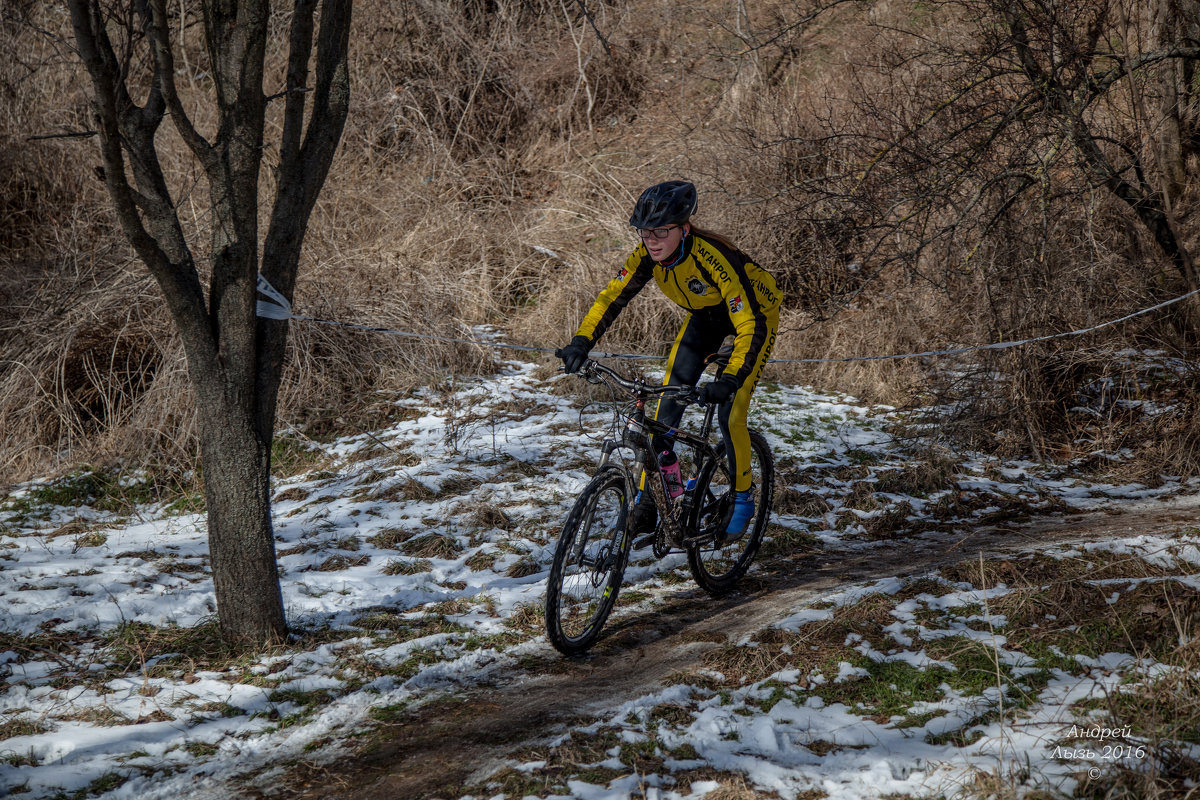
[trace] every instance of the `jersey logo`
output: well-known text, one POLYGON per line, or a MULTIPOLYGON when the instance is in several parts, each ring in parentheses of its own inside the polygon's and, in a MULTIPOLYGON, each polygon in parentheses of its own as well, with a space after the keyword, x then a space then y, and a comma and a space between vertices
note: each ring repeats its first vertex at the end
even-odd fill
POLYGON ((694 294, 701 296, 706 295, 708 288, 702 281, 697 278, 693 278, 688 281, 688 289, 694 294))
POLYGON ((728 303, 731 313, 737 313, 743 309, 743 301, 740 295, 729 299, 728 303))
POLYGON ((622 267, 619 272, 617 276, 617 280, 624 280, 627 276, 629 274, 626 268, 622 267))

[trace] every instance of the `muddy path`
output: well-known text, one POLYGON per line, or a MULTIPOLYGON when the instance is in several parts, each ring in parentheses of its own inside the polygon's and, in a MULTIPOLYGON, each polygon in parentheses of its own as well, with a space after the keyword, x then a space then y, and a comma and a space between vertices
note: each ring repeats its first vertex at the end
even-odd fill
POLYGON ((704 652, 731 643, 788 615, 797 605, 815 601, 846 584, 919 574, 980 555, 1015 554, 1073 542, 1171 532, 1196 524, 1200 514, 1200 497, 1184 497, 1160 502, 1132 504, 1087 513, 1043 518, 1019 525, 981 526, 965 534, 925 536, 871 548, 819 551, 757 564, 740 592, 715 600, 687 583, 652 611, 621 614, 620 603, 606 635, 585 660, 564 659, 547 646, 543 655, 475 687, 455 690, 453 701, 433 702, 407 712, 380 728, 368 746, 329 765, 297 769, 263 796, 304 800, 382 800, 460 797, 467 787, 491 774, 517 747, 534 744, 591 721, 602 711, 660 688, 664 679, 673 672, 698 667, 704 652))

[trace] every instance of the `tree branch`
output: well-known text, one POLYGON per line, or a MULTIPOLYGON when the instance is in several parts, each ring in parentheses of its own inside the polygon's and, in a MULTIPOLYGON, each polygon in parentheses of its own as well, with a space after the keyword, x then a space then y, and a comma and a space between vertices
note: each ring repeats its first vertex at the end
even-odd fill
POLYGON ((740 57, 753 53, 771 45, 793 31, 804 26, 826 12, 840 5, 857 2, 857 0, 831 0, 776 31, 773 35, 756 44, 751 44, 744 50, 736 55, 740 57))
POLYGON ((305 87, 296 87, 298 88, 287 89, 265 97, 265 102, 269 103, 286 97, 293 93, 307 93, 313 91, 309 88, 305 87))
MULTIPOLYGON (((305 102, 309 92, 288 91, 276 192, 264 255, 263 274, 290 300, 295 278, 295 263, 291 255, 299 253, 303 232, 329 170, 345 121, 349 105, 349 80, 347 66, 352 0, 320 0, 320 28, 317 34, 315 87, 311 93, 313 104, 306 131, 303 127, 305 102)), ((317 0, 299 0, 292 23, 288 77, 288 89, 306 86, 313 38, 313 17, 317 0)))
POLYGON ((132 102, 123 79, 126 69, 117 57, 105 27, 105 20, 95 0, 67 0, 77 47, 96 93, 94 107, 99 129, 100 149, 106 186, 113 201, 118 221, 133 247, 157 281, 181 330, 198 326, 202 317, 203 295, 190 253, 178 224, 153 147, 154 133, 161 118, 152 116, 155 109, 148 104, 149 113, 132 102), (140 190, 131 186, 126 175, 125 154, 128 150, 132 169, 140 190))
POLYGON ((317 0, 297 0, 293 13, 289 38, 289 56, 285 92, 286 97, 283 130, 280 145, 280 179, 285 179, 296 168, 302 139, 304 114, 307 92, 297 92, 293 90, 308 86, 308 63, 312 52, 313 20, 317 0))
POLYGON ((305 138, 302 155, 308 176, 310 169, 318 170, 311 193, 315 203, 316 187, 323 184, 348 113, 350 95, 347 56, 349 48, 350 17, 353 0, 323 0, 321 8, 321 24, 317 42, 317 64, 326 66, 318 71, 313 103, 312 117, 305 138))
POLYGON ((1050 88, 1054 80, 1040 67, 1028 37, 1028 33, 1024 23, 1018 14, 1011 9, 1006 7, 1003 13, 1016 49, 1019 62, 1031 83, 1036 87, 1050 88))
POLYGON ((1129 59, 1124 59, 1113 56, 1119 62, 1116 66, 1098 76, 1092 76, 1089 82, 1088 98, 1086 104, 1103 95, 1118 80, 1148 66, 1171 59, 1195 60, 1200 59, 1200 46, 1177 46, 1166 49, 1144 53, 1129 59))
MULTIPOLYGON (((347 65, 352 6, 352 0, 321 0, 315 64, 316 79, 307 131, 303 129, 305 103, 311 95, 307 89, 309 60, 312 52, 314 0, 297 0, 291 29, 284 126, 274 201, 263 253, 261 272, 288 300, 292 298, 304 234, 320 189, 328 174, 348 114, 350 89, 347 65)), ((275 404, 288 326, 259 319, 258 328, 257 420, 267 434, 275 413, 275 404)))
POLYGON ((143 225, 133 191, 125 177, 125 163, 121 145, 121 126, 117 110, 122 99, 128 103, 128 97, 117 80, 116 58, 104 28, 105 24, 97 6, 88 0, 68 0, 78 50, 97 93, 94 109, 99 126, 101 151, 106 185, 116 207, 117 217, 130 241, 148 266, 162 268, 165 257, 143 225))
POLYGON ((170 112, 173 124, 188 147, 209 173, 214 167, 215 154, 212 146, 196 129, 182 105, 176 86, 174 54, 170 40, 170 29, 165 0, 152 0, 151 8, 152 20, 150 39, 154 63, 154 88, 161 93, 170 112))
POLYGON ((86 130, 82 131, 71 131, 55 134, 42 134, 26 137, 26 141, 33 141, 63 138, 84 138, 98 135, 99 132, 95 130, 86 130))
POLYGON ((591 13, 586 4, 585 0, 575 0, 576 4, 580 7, 583 13, 593 30, 597 38, 604 48, 608 56, 612 58, 612 50, 609 43, 599 29, 591 13))

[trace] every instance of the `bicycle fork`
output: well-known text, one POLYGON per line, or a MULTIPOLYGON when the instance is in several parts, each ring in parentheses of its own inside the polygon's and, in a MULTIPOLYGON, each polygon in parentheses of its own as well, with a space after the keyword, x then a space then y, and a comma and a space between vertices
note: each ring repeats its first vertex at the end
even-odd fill
MULTIPOLYGON (((595 506, 587 510, 585 516, 580 522, 579 528, 581 535, 577 536, 573 546, 571 556, 573 560, 583 565, 603 570, 608 570, 613 556, 618 550, 615 534, 612 541, 607 547, 601 547, 596 558, 584 556, 584 549, 590 536, 595 514, 595 506)), ((597 466, 597 475, 609 463, 612 452, 617 448, 616 443, 609 441, 604 443, 602 453, 597 466)), ((612 533, 619 535, 624 535, 624 525, 616 529, 612 533)), ((628 498, 631 487, 627 479, 625 493, 628 498)), ((641 460, 640 456, 635 465, 640 468, 641 460)))

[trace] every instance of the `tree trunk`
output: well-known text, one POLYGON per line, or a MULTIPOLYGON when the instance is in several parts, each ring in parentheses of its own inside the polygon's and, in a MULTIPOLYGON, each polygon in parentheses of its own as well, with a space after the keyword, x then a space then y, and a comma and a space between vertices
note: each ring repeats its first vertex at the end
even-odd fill
MULTIPOLYGON (((1187 60, 1179 59, 1169 61, 1157 67, 1154 76, 1158 95, 1156 114, 1151 130, 1168 211, 1172 216, 1187 184, 1187 173, 1185 141, 1191 133, 1185 129, 1186 110, 1190 105, 1192 65, 1187 60)), ((1154 47, 1164 51, 1196 37, 1197 20, 1200 15, 1200 4, 1193 0, 1155 0, 1152 9, 1152 23, 1151 38, 1154 47)))
MULTIPOLYGON (((91 78, 106 185, 124 233, 158 283, 184 346, 196 401, 207 504, 210 554, 218 614, 224 636, 240 644, 256 645, 282 640, 287 631, 276 561, 270 509, 270 450, 287 333, 287 322, 258 320, 255 313, 259 249, 259 185, 267 100, 263 92, 264 56, 270 10, 268 1, 200 2, 219 121, 211 142, 194 127, 175 85, 174 44, 166 0, 139 0, 103 5, 97 0, 68 0, 78 50, 91 78), (168 113, 176 130, 202 168, 208 183, 212 223, 211 276, 206 295, 158 154, 155 136, 168 113)), ((347 70, 351 0, 296 0, 292 12, 285 118, 275 201, 261 271, 290 301, 305 230, 341 134, 348 109, 349 89, 347 70), (313 60, 314 19, 319 7, 320 23, 313 60), (314 67, 315 86, 308 86, 310 61, 314 67)))
POLYGON ((270 444, 259 437, 242 412, 235 407, 214 408, 215 403, 202 403, 199 421, 205 491, 208 513, 208 540, 216 600, 221 627, 228 638, 240 644, 255 645, 280 640, 287 632, 275 552, 270 504, 269 468, 270 444))

